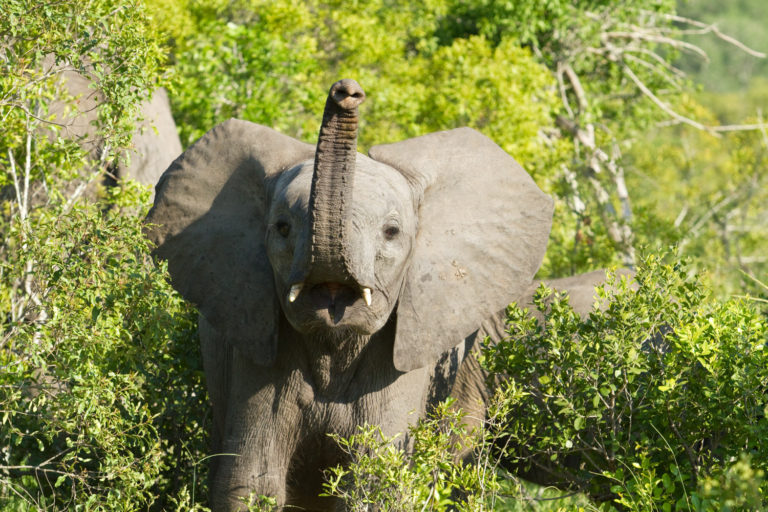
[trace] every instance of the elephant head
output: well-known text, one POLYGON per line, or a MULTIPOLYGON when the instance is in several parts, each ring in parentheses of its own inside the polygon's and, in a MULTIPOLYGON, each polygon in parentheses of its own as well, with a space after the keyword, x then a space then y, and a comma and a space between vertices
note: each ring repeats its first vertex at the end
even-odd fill
POLYGON ((276 360, 281 314, 298 333, 375 334, 391 319, 396 322, 392 353, 394 366, 403 373, 435 362, 440 355, 476 330, 483 320, 517 298, 529 285, 543 257, 551 222, 552 204, 515 160, 485 136, 467 127, 436 133, 371 148, 367 157, 357 152, 358 106, 366 96, 355 80, 343 80, 331 86, 316 148, 249 121, 228 120, 209 131, 170 166, 157 185, 155 204, 148 217, 148 233, 160 258, 167 260, 173 284, 189 300, 198 305, 206 320, 255 364, 269 366, 276 360))

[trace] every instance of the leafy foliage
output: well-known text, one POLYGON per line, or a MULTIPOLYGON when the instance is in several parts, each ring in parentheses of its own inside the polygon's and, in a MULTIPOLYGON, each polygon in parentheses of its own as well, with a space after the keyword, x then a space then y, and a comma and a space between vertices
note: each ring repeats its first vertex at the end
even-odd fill
POLYGON ((38 219, 33 230, 22 226, 8 234, 2 270, 3 283, 2 308, 7 311, 16 306, 8 282, 24 282, 36 291, 23 306, 26 315, 17 320, 5 318, 0 356, 4 370, 0 376, 0 409, 4 410, 0 438, 7 440, 0 469, 3 490, 0 498, 8 509, 60 510, 83 506, 95 510, 136 510, 163 503, 158 498, 192 485, 195 459, 205 445, 206 398, 194 333, 196 326, 194 313, 168 285, 166 269, 152 265, 139 218, 114 212, 105 216, 91 205, 60 216, 55 209, 38 219), (23 320, 45 312, 46 322, 38 324, 23 320), (34 261, 33 274, 29 274, 29 262, 34 261))
POLYGON ((716 303, 696 279, 689 276, 683 264, 663 265, 656 256, 647 257, 630 286, 630 279, 614 277, 599 289, 594 311, 584 320, 569 307, 568 298, 541 287, 533 300, 541 320, 513 305, 508 310, 508 339, 486 348, 482 363, 489 371, 504 377, 504 384, 518 392, 506 393, 509 427, 505 430, 514 449, 505 454, 515 466, 531 474, 543 474, 629 510, 724 510, 730 507, 764 507, 766 454, 766 391, 768 384, 767 323, 751 303, 739 300, 716 303))
MULTIPOLYGON (((160 66, 165 58, 137 1, 100 0, 51 2, 46 0, 3 0, 0 33, 2 48, 0 55, 0 114, 4 127, 0 141, 0 164, 4 170, 0 178, 0 186, 23 181, 23 174, 14 161, 21 163, 29 158, 29 181, 46 180, 53 186, 73 177, 72 173, 81 170, 83 159, 96 160, 90 165, 109 163, 129 142, 139 102, 148 97, 158 84, 160 66), (71 112, 83 98, 71 98, 64 84, 67 73, 74 73, 91 81, 94 95, 98 97, 98 121, 93 134, 108 142, 102 146, 100 155, 90 155, 88 145, 71 140, 60 124, 66 112, 71 112), (43 137, 44 130, 52 133, 43 137)), ((40 191, 25 190, 28 196, 40 191)))
POLYGON ((194 337, 194 313, 169 286, 165 269, 152 265, 140 221, 148 199, 147 191, 128 183, 107 193, 101 205, 83 205, 78 202, 87 186, 102 177, 130 141, 138 105, 161 82, 162 51, 140 4, 132 1, 92 0, 85 2, 4 0, 0 9, 0 115, 4 128, 0 137, 1 228, 4 235, 0 253, 0 407, 3 416, 0 425, 0 506, 5 510, 134 510, 192 503, 199 474, 196 463, 205 449, 206 398, 194 337), (63 126, 71 113, 87 103, 85 97, 72 97, 65 81, 86 78, 96 99, 97 116, 88 138, 78 137, 63 126))
POLYGON ((417 5, 379 0, 367 2, 352 11, 339 2, 249 2, 189 4, 188 9, 196 29, 193 36, 173 48, 179 80, 173 100, 185 144, 191 143, 214 124, 234 116, 271 126, 285 133, 314 143, 328 86, 344 75, 357 78, 370 97, 362 107, 360 144, 364 147, 464 125, 473 126, 488 134, 505 149, 540 173, 548 168, 544 141, 535 135, 543 127, 552 126, 552 113, 557 103, 552 79, 529 52, 511 43, 495 46, 482 37, 456 40, 453 45, 436 46, 437 14, 445 7, 439 2, 417 5))
POLYGON ((326 486, 326 495, 341 499, 347 509, 354 512, 371 510, 394 511, 473 511, 492 510, 495 496, 499 488, 493 465, 467 464, 455 459, 455 454, 464 451, 476 451, 480 454, 489 455, 482 440, 468 431, 459 412, 451 410, 451 400, 437 407, 428 418, 417 423, 410 431, 407 441, 396 442, 395 438, 387 438, 377 426, 359 426, 359 433, 347 438, 333 437, 350 457, 349 466, 332 468, 326 486), (402 447, 403 442, 411 444, 411 457, 402 447))
POLYGON ((680 39, 672 0, 638 0, 616 4, 599 0, 587 2, 461 2, 437 0, 415 4, 393 0, 365 0, 353 10, 338 2, 175 2, 170 9, 149 0, 149 6, 168 36, 179 79, 173 99, 186 145, 214 124, 235 115, 314 143, 327 85, 344 76, 356 77, 368 92, 369 100, 363 104, 360 143, 363 147, 463 125, 477 127, 516 157, 557 200, 551 248, 543 265, 543 275, 565 275, 619 263, 633 265, 635 232, 648 226, 632 214, 632 202, 639 198, 625 183, 626 152, 660 121, 686 122, 704 129, 704 119, 694 120, 697 111, 685 99, 686 80, 673 63, 678 54, 700 56, 698 49, 680 39))

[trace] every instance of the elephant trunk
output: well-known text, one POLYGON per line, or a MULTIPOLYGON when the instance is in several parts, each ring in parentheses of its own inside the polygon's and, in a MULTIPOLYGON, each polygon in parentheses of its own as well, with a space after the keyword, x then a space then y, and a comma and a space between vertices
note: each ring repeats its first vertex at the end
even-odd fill
POLYGON ((310 217, 310 274, 308 278, 313 282, 356 282, 348 258, 348 246, 346 234, 347 210, 351 203, 357 150, 358 107, 365 98, 365 93, 356 81, 345 78, 332 85, 326 103, 316 151, 309 203, 310 217))

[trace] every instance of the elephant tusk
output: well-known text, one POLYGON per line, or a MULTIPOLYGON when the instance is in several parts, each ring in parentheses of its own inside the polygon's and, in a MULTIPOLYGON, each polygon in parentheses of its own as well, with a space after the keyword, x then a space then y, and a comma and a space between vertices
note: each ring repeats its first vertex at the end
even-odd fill
POLYGON ((366 287, 362 288, 362 294, 366 305, 370 307, 372 302, 372 293, 370 288, 366 287))
POLYGON ((299 295, 303 287, 303 283, 298 283, 293 285, 292 284, 288 297, 288 302, 293 303, 299 295))

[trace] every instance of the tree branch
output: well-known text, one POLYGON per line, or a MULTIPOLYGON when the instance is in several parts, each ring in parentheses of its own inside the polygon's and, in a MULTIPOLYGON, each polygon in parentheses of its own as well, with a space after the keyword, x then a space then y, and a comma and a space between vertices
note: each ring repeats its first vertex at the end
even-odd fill
POLYGON ((585 93, 577 74, 569 64, 565 64, 562 68, 570 83, 576 96, 580 112, 584 112, 588 109, 588 104, 585 93))
POLYGON ((674 119, 680 122, 694 127, 700 130, 708 132, 715 136, 720 136, 711 128, 684 116, 676 112, 654 94, 625 63, 622 67, 624 72, 647 97, 660 108, 674 119))
POLYGON ((680 32, 684 34, 702 34, 711 33, 724 41, 757 58, 767 58, 767 54, 750 48, 736 39, 721 32, 715 24, 709 24, 685 17, 669 14, 664 14, 664 17, 675 22, 688 24, 699 28, 699 30, 681 30, 680 32))

